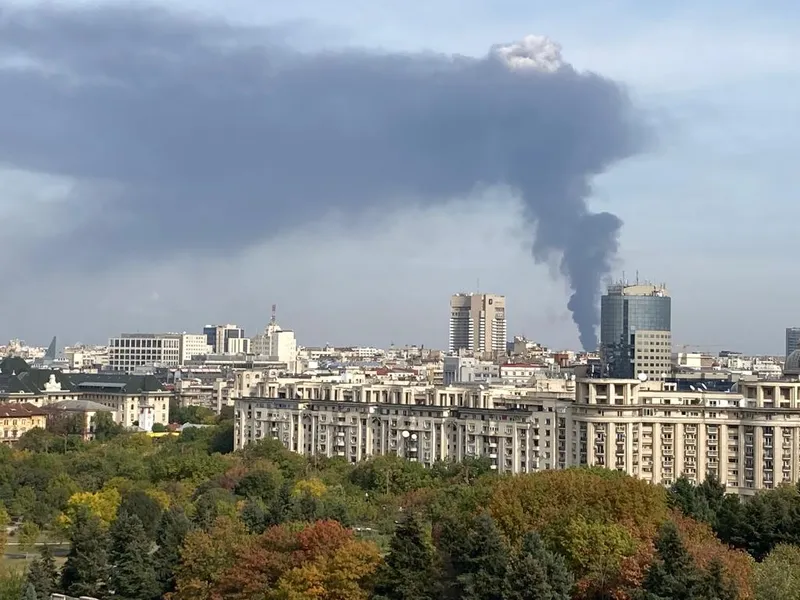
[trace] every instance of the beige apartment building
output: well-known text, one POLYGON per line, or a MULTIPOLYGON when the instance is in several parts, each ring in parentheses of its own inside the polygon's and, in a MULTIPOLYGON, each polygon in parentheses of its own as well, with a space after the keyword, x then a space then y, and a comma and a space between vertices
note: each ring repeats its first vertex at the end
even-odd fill
POLYGON ((505 296, 489 294, 463 293, 452 295, 450 303, 449 347, 450 352, 467 350, 479 353, 506 352, 507 328, 505 310, 505 296))
POLYGON ((395 454, 429 466, 439 460, 461 460, 467 457, 488 457, 494 469, 507 473, 522 473, 588 464, 618 470, 653 483, 669 485, 682 475, 699 483, 709 474, 717 478, 733 493, 748 495, 759 489, 800 481, 800 380, 740 381, 731 393, 707 391, 696 385, 693 391, 676 391, 674 384, 651 380, 625 379, 539 380, 527 386, 470 384, 439 386, 410 382, 377 383, 294 380, 263 380, 251 391, 265 395, 235 400, 235 447, 272 437, 294 451, 308 455, 342 456, 353 463, 380 454, 395 454))
POLYGON ((714 476, 732 492, 751 495, 756 489, 771 488, 782 483, 795 483, 800 477, 800 381, 787 380, 739 382, 737 393, 711 392, 699 389, 688 392, 672 390, 668 384, 651 381, 590 379, 578 382, 573 413, 574 429, 572 435, 579 448, 573 458, 576 464, 598 465, 619 470, 648 481, 669 485, 682 475, 699 482, 709 475, 714 476))
POLYGON ((570 428, 568 409, 571 400, 555 393, 530 396, 531 391, 512 387, 456 386, 440 387, 416 384, 341 384, 310 382, 302 383, 275 384, 273 398, 242 398, 235 401, 235 445, 237 449, 257 440, 270 437, 280 440, 288 449, 308 455, 341 456, 352 462, 379 455, 393 454, 431 466, 437 461, 460 460, 469 457, 489 457, 493 469, 509 473, 521 473, 569 466, 567 435, 570 428))

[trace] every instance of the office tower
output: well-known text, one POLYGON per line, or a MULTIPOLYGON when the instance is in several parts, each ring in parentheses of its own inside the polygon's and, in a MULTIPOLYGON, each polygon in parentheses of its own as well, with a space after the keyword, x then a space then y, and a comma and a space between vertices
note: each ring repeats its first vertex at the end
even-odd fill
POLYGON ((506 334, 505 297, 500 295, 486 294, 461 293, 453 295, 450 302, 449 350, 453 352, 464 349, 476 352, 506 352, 506 334))
POLYGON ((800 327, 791 327, 786 329, 785 353, 787 357, 794 351, 800 348, 800 327))
POLYGON ((601 300, 601 360, 604 377, 632 379, 644 373, 648 378, 663 380, 671 371, 671 299, 665 287, 648 283, 631 285, 623 282, 611 285, 601 300))
POLYGON ((208 345, 212 346, 212 351, 216 354, 232 353, 232 348, 237 351, 241 349, 240 345, 235 342, 231 344, 230 339, 240 339, 245 337, 243 329, 234 324, 227 324, 225 325, 206 325, 203 329, 203 334, 206 335, 208 345))

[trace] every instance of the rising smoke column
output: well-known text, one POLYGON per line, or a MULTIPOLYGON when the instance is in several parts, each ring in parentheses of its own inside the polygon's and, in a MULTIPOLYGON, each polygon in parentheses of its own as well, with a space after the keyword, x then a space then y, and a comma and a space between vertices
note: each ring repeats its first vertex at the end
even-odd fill
POLYGON ((592 213, 587 206, 592 177, 641 149, 642 128, 621 86, 597 74, 578 72, 563 60, 558 44, 532 35, 518 43, 494 46, 483 58, 348 50, 299 54, 281 42, 284 30, 239 27, 191 18, 149 6, 61 8, 45 5, 6 10, 0 30, 0 163, 22 170, 69 177, 77 191, 61 209, 66 216, 80 215, 39 259, 51 263, 53 244, 68 243, 75 265, 86 261, 94 268, 199 251, 234 254, 279 232, 322 218, 331 210, 357 215, 370 209, 401 210, 409 197, 426 206, 470 196, 478 186, 501 184, 516 190, 531 231, 532 252, 536 261, 557 261, 573 292, 569 305, 585 348, 595 349, 599 284, 614 258, 621 221, 608 213, 592 213), (85 209, 100 202, 102 210, 85 209))

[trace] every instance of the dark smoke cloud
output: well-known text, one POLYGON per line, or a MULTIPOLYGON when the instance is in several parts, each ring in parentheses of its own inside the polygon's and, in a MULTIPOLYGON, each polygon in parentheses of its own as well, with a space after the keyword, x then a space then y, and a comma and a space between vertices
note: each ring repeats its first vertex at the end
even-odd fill
POLYGON ((113 264, 189 252, 236 252, 281 230, 315 219, 331 208, 353 214, 375 207, 397 208, 398 198, 414 197, 425 204, 468 195, 478 185, 505 184, 519 191, 531 229, 535 259, 557 260, 574 293, 569 303, 584 348, 596 348, 597 292, 615 254, 621 221, 613 215, 588 211, 592 177, 640 149, 641 128, 622 88, 597 74, 581 73, 561 61, 558 47, 539 38, 491 50, 484 58, 357 51, 298 54, 285 47, 281 29, 252 29, 189 18, 152 7, 60 9, 49 6, 5 11, 0 17, 0 163, 26 170, 68 176, 81 183, 70 201, 77 210, 102 191, 103 207, 70 232, 70 257, 113 264))

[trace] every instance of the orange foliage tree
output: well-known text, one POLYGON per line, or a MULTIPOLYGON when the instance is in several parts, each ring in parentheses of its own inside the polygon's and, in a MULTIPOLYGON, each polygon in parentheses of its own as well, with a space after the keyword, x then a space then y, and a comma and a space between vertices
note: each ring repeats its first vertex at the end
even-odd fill
POLYGON ((374 544, 356 539, 352 531, 343 527, 337 521, 319 521, 312 524, 299 526, 285 525, 274 526, 259 536, 250 536, 245 543, 236 545, 226 569, 213 580, 209 599, 252 600, 364 600, 368 599, 370 579, 381 560, 379 550, 374 544))
POLYGON ((710 526, 687 517, 677 511, 671 512, 671 518, 677 526, 685 547, 701 570, 705 570, 716 560, 722 565, 725 575, 734 581, 739 591, 740 598, 745 599, 753 598, 752 583, 754 573, 755 563, 751 556, 743 551, 733 549, 719 541, 710 526))

